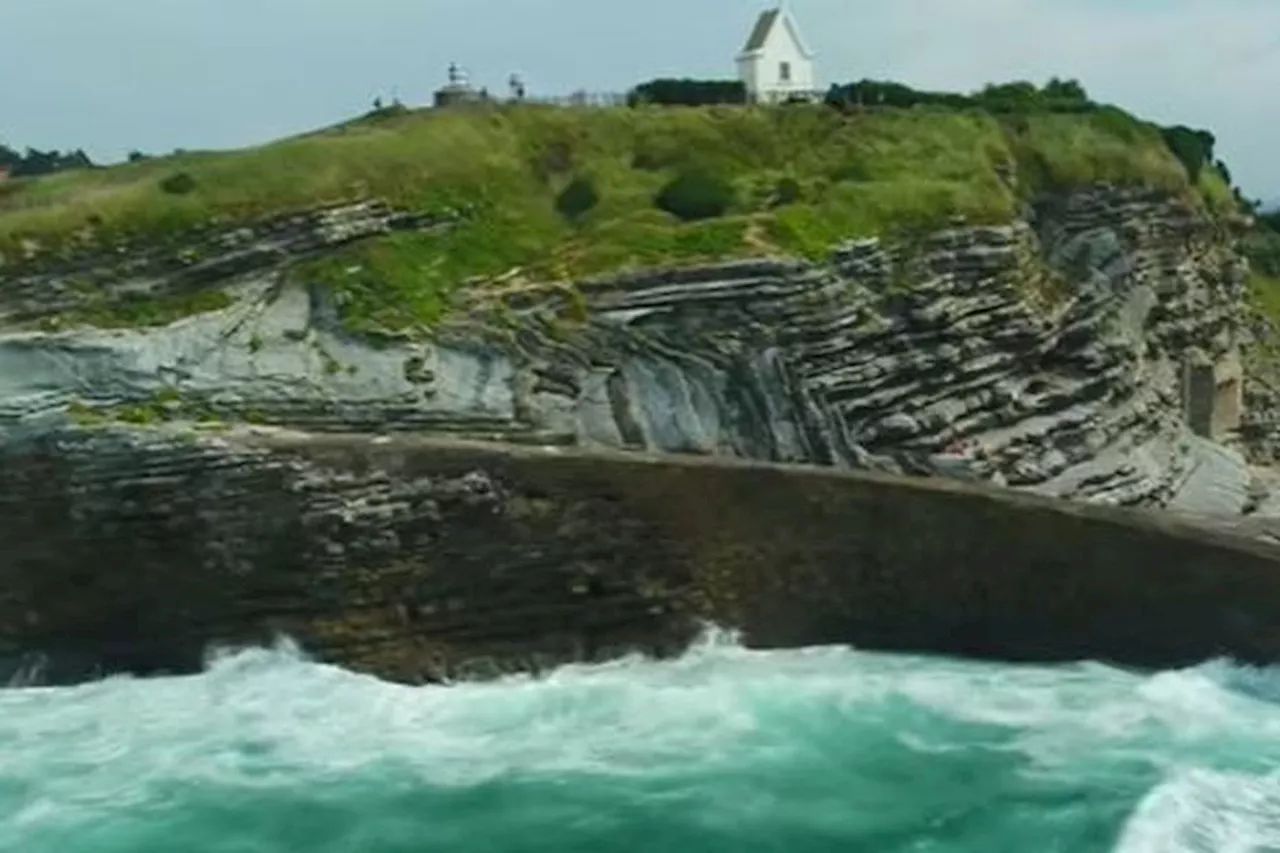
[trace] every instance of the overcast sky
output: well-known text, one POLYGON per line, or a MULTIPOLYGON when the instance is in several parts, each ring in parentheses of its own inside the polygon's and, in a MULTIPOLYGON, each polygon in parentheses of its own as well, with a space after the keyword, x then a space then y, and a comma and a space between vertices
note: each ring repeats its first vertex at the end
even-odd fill
MULTIPOLYGON (((85 148, 98 160, 118 159, 133 147, 151 152, 251 144, 338 121, 366 108, 377 94, 425 104, 453 59, 470 69, 476 83, 502 92, 509 72, 522 72, 532 94, 620 90, 653 76, 733 76, 733 56, 766 0, 200 0, 0 0, 0 140, 15 146, 85 148)), ((1220 139, 1219 149, 1250 196, 1280 197, 1280 0, 791 0, 802 29, 818 54, 821 83, 865 78, 892 79, 923 87, 967 90, 996 79, 1076 77, 1099 99, 1115 102, 1147 118, 1211 128, 1220 139)))

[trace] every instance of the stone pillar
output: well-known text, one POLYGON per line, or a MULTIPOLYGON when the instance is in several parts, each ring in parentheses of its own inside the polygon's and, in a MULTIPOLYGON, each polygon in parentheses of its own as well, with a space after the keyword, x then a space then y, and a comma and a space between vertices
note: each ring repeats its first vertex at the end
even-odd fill
POLYGON ((1243 371, 1238 352, 1232 350, 1215 364, 1214 377, 1215 382, 1212 423, 1212 438, 1219 440, 1240 428, 1243 410, 1243 371))
POLYGON ((1189 352, 1184 364, 1183 387, 1183 401, 1184 419, 1194 433, 1206 438, 1211 438, 1213 431, 1213 415, 1216 386, 1213 363, 1202 350, 1194 349, 1189 352))
POLYGON ((1201 350, 1196 349, 1189 352, 1184 366, 1183 385, 1183 399, 1184 419, 1194 433, 1211 440, 1220 440, 1240 427, 1243 410, 1243 371, 1238 352, 1233 349, 1214 362, 1201 350))

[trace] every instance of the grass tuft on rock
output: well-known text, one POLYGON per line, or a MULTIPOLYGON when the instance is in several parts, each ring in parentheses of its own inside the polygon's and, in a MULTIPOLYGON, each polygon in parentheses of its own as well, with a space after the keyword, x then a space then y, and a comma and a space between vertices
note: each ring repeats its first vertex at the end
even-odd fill
POLYGON ((122 329, 166 326, 186 317, 223 310, 234 304, 234 297, 222 290, 206 289, 184 294, 173 294, 151 297, 126 297, 109 300, 104 298, 81 308, 44 318, 39 324, 47 331, 55 331, 64 328, 82 325, 105 329, 122 329))

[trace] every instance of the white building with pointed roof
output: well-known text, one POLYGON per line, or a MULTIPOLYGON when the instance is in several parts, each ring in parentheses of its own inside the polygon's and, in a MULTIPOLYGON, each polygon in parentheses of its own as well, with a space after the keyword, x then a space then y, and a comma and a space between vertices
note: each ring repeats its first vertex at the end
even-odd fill
POLYGON ((742 51, 736 59, 740 79, 745 84, 749 99, 756 102, 775 103, 796 96, 809 97, 817 88, 814 67, 814 55, 804 40, 794 16, 786 2, 779 6, 763 12, 757 20, 742 51))

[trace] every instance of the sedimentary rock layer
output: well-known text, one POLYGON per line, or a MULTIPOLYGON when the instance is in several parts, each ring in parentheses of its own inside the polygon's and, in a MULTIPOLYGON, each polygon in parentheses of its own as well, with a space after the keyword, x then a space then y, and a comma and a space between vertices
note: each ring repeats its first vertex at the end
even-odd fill
POLYGON ((472 293, 504 308, 461 310, 430 338, 371 341, 345 333, 331 293, 288 275, 294 260, 394 229, 448 227, 369 205, 324 211, 107 264, 84 263, 0 281, 0 308, 15 322, 43 322, 47 330, 0 334, 0 418, 14 431, 39 431, 59 422, 70 404, 106 411, 163 401, 165 418, 212 417, 320 431, 421 432, 602 448, 722 455, 989 480, 1056 496, 1106 503, 1232 513, 1257 505, 1243 458, 1204 439, 1226 439, 1239 417, 1240 381, 1228 382, 1242 315, 1244 266, 1214 224, 1181 200, 1159 192, 1102 188, 1045 199, 1021 221, 1005 227, 958 227, 907 241, 861 240, 839 247, 825 262, 761 258, 578 282, 586 312, 570 320, 555 289, 478 286, 472 293), (125 295, 191 293, 204 287, 234 295, 232 306, 152 329, 48 332, 50 321, 125 295))
MULTIPOLYGON (((548 287, 512 277, 474 286, 443 327, 371 340, 348 332, 333 292, 300 278, 296 262, 387 231, 448 229, 450 219, 414 217, 373 204, 339 208, 111 258, 22 267, 0 279, 0 537, 0 654, 9 673, 73 680, 101 671, 191 670, 212 642, 257 642, 284 631, 326 660, 409 681, 543 666, 638 648, 661 653, 682 647, 706 619, 740 629, 758 646, 850 641, 867 647, 1042 660, 1096 657, 1160 666, 1225 653, 1271 662, 1279 651, 1277 558, 1268 524, 1235 522, 1231 534, 1204 533, 1189 517, 1280 513, 1276 486, 1255 477, 1228 442, 1241 415, 1240 339, 1244 269, 1225 234, 1184 201, 1152 191, 1100 188, 1046 199, 1007 227, 957 227, 912 239, 850 241, 821 261, 760 257, 548 287), (211 292, 225 295, 224 306, 147 328, 89 329, 83 318, 132 300, 185 298, 211 292), (1093 503, 1169 508, 1179 514, 1164 520, 1051 501, 1029 493, 1093 503), (245 438, 243 421, 286 428, 272 437, 245 438), (960 479, 1009 486, 1019 491, 968 491, 960 479), (944 477, 928 484, 899 479, 902 473, 944 477)), ((1264 448, 1268 425, 1245 413, 1246 440, 1264 448)), ((1267 398, 1256 382, 1245 401, 1267 398)))
POLYGON ((416 439, 276 434, 199 439, 93 430, 8 445, 0 466, 0 658, 10 679, 67 681, 113 671, 190 671, 211 644, 257 642, 288 633, 321 659, 407 682, 492 674, 643 650, 660 654, 678 650, 708 621, 743 631, 745 642, 758 648, 848 642, 862 647, 1043 661, 1092 658, 1138 665, 1172 665, 1224 654, 1273 663, 1280 654, 1280 547, 1214 532, 1164 516, 1071 503, 952 482, 674 456, 602 454, 416 439))

